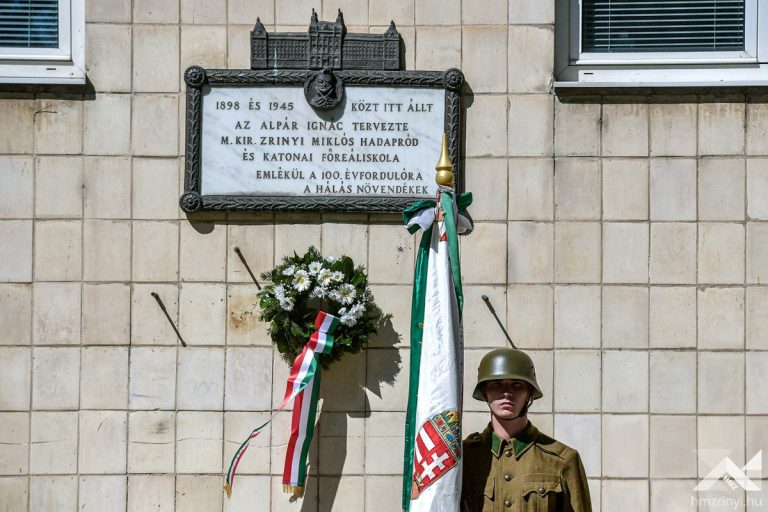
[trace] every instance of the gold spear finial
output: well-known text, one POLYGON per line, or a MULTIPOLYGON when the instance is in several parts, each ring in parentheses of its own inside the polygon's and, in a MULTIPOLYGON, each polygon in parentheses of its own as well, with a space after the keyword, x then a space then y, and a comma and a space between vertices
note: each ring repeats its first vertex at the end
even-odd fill
POLYGON ((441 186, 453 186, 454 182, 453 164, 450 158, 447 145, 447 138, 444 132, 442 139, 442 146, 440 158, 436 166, 436 175, 435 179, 437 184, 441 186))

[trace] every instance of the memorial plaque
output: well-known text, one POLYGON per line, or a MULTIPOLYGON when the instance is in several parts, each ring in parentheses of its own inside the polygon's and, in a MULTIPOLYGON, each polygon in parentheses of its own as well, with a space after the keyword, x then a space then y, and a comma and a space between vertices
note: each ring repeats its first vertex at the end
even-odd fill
POLYGON ((262 211, 276 210, 303 211, 398 211, 417 199, 434 197, 437 190, 434 166, 440 153, 442 134, 447 134, 452 161, 456 164, 457 184, 461 184, 459 149, 460 133, 460 90, 464 79, 460 71, 403 71, 387 69, 399 65, 399 37, 393 25, 384 35, 346 34, 340 14, 335 23, 318 22, 314 13, 308 34, 266 34, 259 21, 252 33, 252 64, 266 69, 237 70, 205 69, 193 65, 186 71, 187 95, 187 123, 185 192, 179 203, 186 212, 219 210, 262 211), (300 53, 307 50, 305 69, 292 69, 301 58, 288 50, 300 53), (344 62, 352 62, 367 69, 345 69, 344 62), (377 61, 359 59, 361 54, 379 56, 377 61))

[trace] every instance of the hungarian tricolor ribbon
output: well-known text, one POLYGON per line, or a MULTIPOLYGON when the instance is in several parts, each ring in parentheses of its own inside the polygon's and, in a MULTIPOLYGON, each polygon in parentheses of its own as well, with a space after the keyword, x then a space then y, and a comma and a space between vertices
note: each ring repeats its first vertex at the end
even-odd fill
POLYGON ((249 445, 288 403, 295 399, 292 417, 291 432, 286 455, 283 477, 284 491, 302 495, 306 476, 306 463, 309 446, 313 437, 320 385, 320 374, 316 354, 330 354, 334 341, 333 333, 339 324, 339 318, 324 312, 319 312, 315 320, 316 329, 301 352, 293 362, 287 382, 283 401, 266 422, 255 428, 240 446, 232 459, 226 478, 225 491, 230 497, 237 468, 249 445))

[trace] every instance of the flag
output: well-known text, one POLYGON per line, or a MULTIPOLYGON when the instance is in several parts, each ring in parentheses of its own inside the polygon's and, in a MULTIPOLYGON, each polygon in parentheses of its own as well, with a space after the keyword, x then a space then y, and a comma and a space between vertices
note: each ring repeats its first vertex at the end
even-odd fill
POLYGON ((461 317, 463 302, 457 234, 471 231, 472 227, 465 210, 472 200, 470 193, 463 193, 455 200, 453 189, 441 187, 436 201, 419 201, 404 210, 404 219, 409 232, 414 233, 420 228, 424 230, 418 252, 413 288, 411 320, 411 352, 408 409, 406 417, 402 505, 405 512, 458 512, 461 492, 462 454, 461 424, 463 361, 463 339, 461 317))

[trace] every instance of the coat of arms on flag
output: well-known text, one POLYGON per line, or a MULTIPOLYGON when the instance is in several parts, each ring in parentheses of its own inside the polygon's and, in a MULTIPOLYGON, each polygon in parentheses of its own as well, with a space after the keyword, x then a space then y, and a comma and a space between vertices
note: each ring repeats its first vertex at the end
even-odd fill
POLYGON ((427 487, 456 465, 461 456, 461 440, 460 417, 456 410, 447 410, 433 416, 426 421, 417 434, 415 446, 412 497, 416 497, 427 487))

